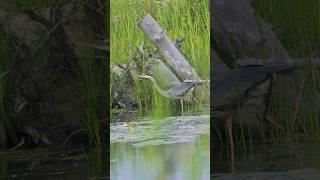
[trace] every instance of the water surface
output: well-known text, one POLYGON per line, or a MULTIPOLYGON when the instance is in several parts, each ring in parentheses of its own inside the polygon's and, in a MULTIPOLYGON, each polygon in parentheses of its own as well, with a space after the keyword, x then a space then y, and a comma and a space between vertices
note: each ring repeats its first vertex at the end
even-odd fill
POLYGON ((217 180, 223 180, 240 179, 244 180, 259 179, 277 179, 281 180, 308 179, 320 179, 320 146, 318 142, 301 142, 297 143, 286 143, 273 145, 255 144, 251 147, 244 148, 240 147, 237 148, 234 165, 233 168, 228 153, 228 149, 221 147, 216 147, 213 155, 214 159, 213 165, 214 169, 213 176, 217 180))
POLYGON ((107 179, 107 165, 101 157, 101 150, 93 150, 89 153, 84 151, 83 149, 63 150, 59 149, 37 148, 38 149, 20 150, 12 151, 0 152, 0 179, 48 179, 52 180, 69 179, 107 179))
POLYGON ((129 122, 123 121, 112 123, 110 127, 110 152, 111 156, 110 165, 110 175, 112 180, 202 180, 210 180, 210 138, 209 134, 210 128, 209 115, 189 115, 187 116, 175 116, 157 119, 149 117, 139 118, 129 122))

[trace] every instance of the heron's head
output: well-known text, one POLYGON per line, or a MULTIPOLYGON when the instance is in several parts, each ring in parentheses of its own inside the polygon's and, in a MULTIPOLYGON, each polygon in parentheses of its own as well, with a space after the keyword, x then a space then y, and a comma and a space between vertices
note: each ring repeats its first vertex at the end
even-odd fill
POLYGON ((140 77, 138 78, 145 79, 152 79, 152 77, 150 75, 142 74, 138 76, 140 77))

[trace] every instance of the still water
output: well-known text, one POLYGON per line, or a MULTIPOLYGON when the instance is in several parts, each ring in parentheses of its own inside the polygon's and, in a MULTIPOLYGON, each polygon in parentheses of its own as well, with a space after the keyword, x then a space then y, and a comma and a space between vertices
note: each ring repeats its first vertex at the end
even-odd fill
POLYGON ((39 148, 37 149, 0 152, 0 179, 24 179, 28 180, 43 179, 57 180, 66 179, 107 179, 107 165, 101 156, 102 150, 91 150, 91 152, 87 152, 83 149, 68 150, 48 148, 39 148))
POLYGON ((310 142, 288 143, 285 142, 272 145, 258 144, 253 144, 253 146, 245 148, 241 147, 237 147, 235 159, 234 163, 231 164, 227 149, 222 147, 216 147, 213 156, 214 160, 213 165, 213 176, 215 180, 237 180, 235 179, 250 180, 256 179, 277 180, 316 180, 320 179, 320 146, 319 142, 310 142), (230 166, 233 164, 234 167, 230 166))
POLYGON ((209 115, 188 115, 186 116, 175 116, 163 118, 153 118, 149 117, 139 118, 128 122, 124 121, 112 123, 110 127, 110 176, 112 180, 202 180, 210 180, 210 121, 209 115))

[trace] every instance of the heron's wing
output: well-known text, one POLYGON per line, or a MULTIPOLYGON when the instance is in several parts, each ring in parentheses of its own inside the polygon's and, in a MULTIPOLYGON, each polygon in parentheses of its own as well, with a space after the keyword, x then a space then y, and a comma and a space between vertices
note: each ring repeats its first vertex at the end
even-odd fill
POLYGON ((173 86, 168 90, 170 92, 168 92, 172 97, 177 98, 184 96, 190 89, 194 87, 194 84, 190 82, 185 82, 183 83, 177 84, 173 86))
POLYGON ((204 83, 209 82, 209 80, 184 80, 183 83, 192 83, 194 85, 200 85, 204 83))

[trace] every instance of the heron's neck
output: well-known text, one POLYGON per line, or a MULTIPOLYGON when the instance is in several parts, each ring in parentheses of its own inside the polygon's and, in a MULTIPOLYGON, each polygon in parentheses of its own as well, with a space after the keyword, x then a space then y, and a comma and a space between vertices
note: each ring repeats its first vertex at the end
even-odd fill
POLYGON ((171 97, 168 93, 160 88, 154 78, 150 77, 147 77, 148 79, 152 81, 154 85, 157 90, 161 95, 166 97, 169 98, 171 97))

